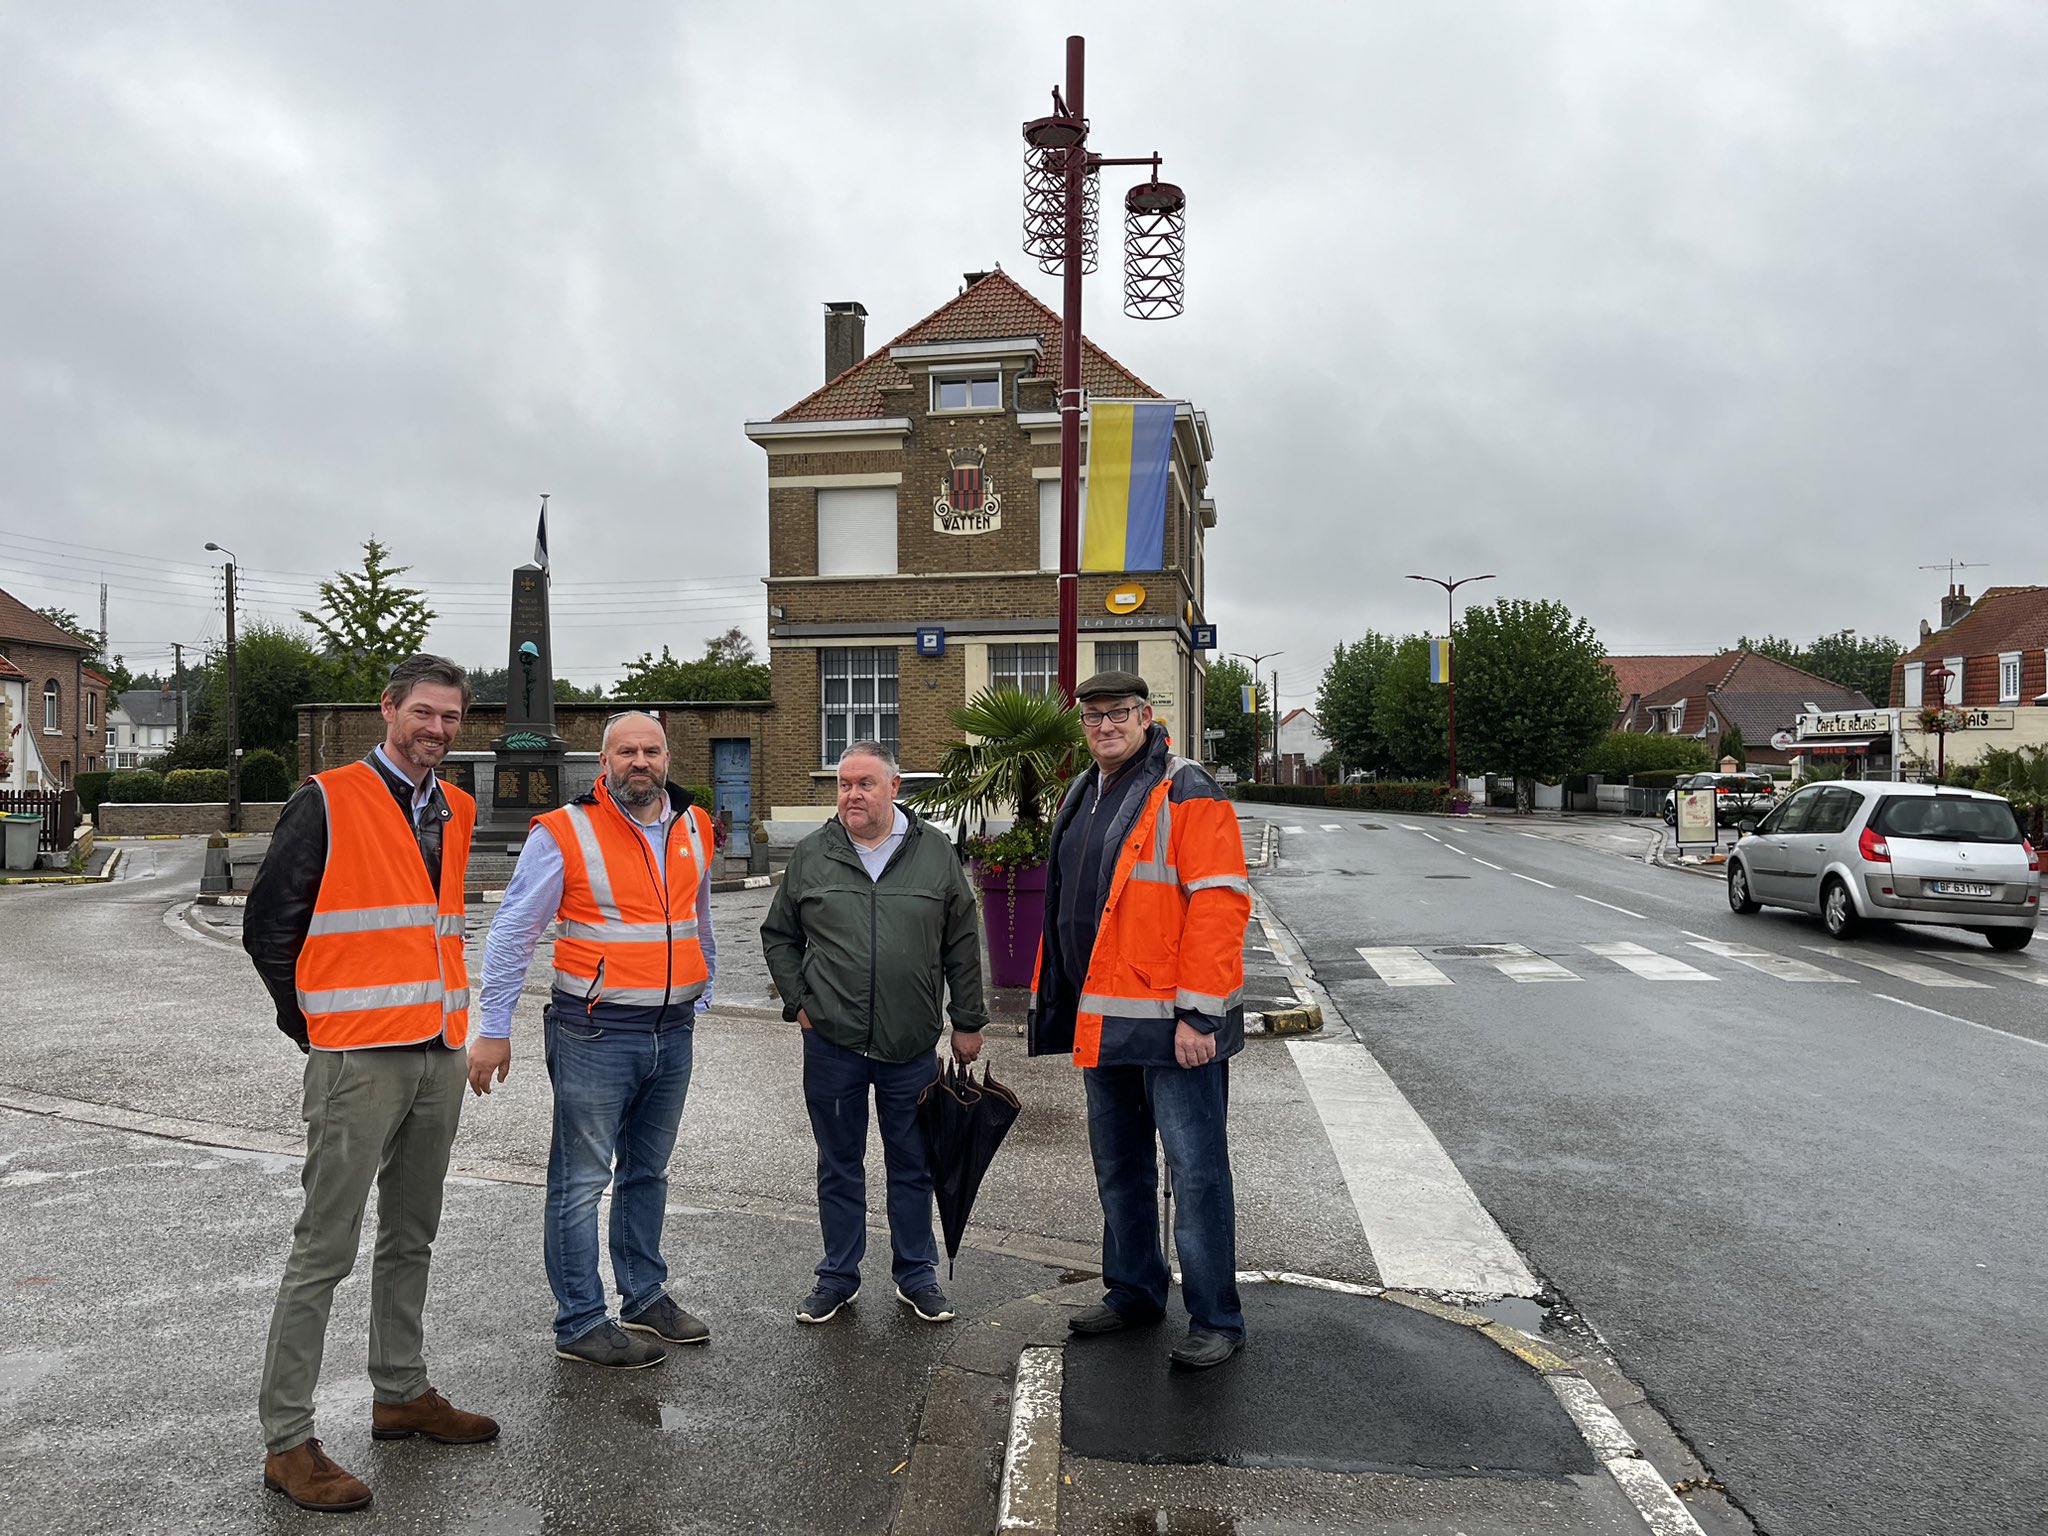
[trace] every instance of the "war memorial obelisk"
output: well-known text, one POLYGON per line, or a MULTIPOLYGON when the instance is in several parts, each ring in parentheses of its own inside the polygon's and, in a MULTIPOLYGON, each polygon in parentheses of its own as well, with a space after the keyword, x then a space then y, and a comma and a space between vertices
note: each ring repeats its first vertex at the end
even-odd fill
POLYGON ((504 731, 490 743, 495 756, 492 780, 492 813, 487 827, 479 829, 478 843, 513 851, 524 843, 532 817, 561 804, 563 764, 567 743, 556 731, 549 608, 549 567, 546 534, 547 495, 543 495, 534 558, 512 571, 504 731))

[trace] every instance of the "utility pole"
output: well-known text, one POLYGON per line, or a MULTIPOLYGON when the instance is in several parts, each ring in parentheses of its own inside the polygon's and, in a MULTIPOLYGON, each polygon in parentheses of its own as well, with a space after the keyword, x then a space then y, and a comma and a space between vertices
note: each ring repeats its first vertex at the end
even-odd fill
POLYGON ((99 632, 100 662, 103 667, 109 665, 111 661, 108 651, 108 586, 103 580, 99 586, 99 632))
MULTIPOLYGON (((1258 669, 1259 662, 1279 656, 1285 652, 1251 653, 1230 653, 1233 657, 1250 662, 1253 680, 1253 715, 1254 739, 1253 784, 1259 784, 1259 757, 1263 746, 1262 739, 1263 733, 1257 728, 1257 696, 1259 680, 1258 669)), ((1275 780, 1277 784, 1278 759, 1277 754, 1277 669, 1274 674, 1273 693, 1275 723, 1273 733, 1273 740, 1275 752, 1275 780)))
POLYGON ((186 712, 182 657, 182 643, 173 642, 174 660, 174 691, 176 726, 178 735, 182 737, 186 730, 186 712))
POLYGON ((1451 638, 1455 622, 1453 597, 1457 588, 1467 583, 1495 579, 1494 575, 1490 573, 1451 580, 1412 574, 1406 578, 1439 585, 1445 590, 1447 602, 1447 624, 1444 645, 1444 670, 1447 693, 1448 760, 1451 799, 1454 803, 1461 798, 1456 764, 1454 659, 1451 638))
POLYGON ((240 832, 241 789, 240 782, 241 747, 238 718, 238 679, 235 622, 235 586, 236 558, 233 552, 209 540, 206 550, 227 554, 228 559, 224 567, 228 696, 227 700, 228 788, 228 831, 240 832))

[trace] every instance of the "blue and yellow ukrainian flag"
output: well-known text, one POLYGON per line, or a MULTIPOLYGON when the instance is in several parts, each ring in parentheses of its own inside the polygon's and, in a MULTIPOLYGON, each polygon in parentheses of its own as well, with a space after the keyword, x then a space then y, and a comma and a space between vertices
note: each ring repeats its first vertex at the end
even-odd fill
POLYGON ((1082 571, 1129 571, 1162 569, 1175 401, 1090 401, 1085 515, 1080 565, 1082 571))

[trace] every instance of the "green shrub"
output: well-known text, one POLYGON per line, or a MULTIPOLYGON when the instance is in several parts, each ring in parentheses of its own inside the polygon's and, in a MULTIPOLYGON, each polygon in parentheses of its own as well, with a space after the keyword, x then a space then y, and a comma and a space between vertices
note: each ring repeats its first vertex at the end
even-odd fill
POLYGON ((164 800, 164 775, 149 769, 121 770, 111 774, 103 801, 110 803, 156 803, 164 800))
POLYGON ((96 815, 98 807, 107 797, 108 787, 115 773, 111 769, 77 773, 74 779, 74 787, 78 796, 80 813, 86 816, 96 815))
POLYGON ((692 797, 694 802, 704 808, 708 814, 714 814, 715 794, 712 786, 691 784, 682 786, 692 797))
POLYGON ((1674 788, 1679 779, 1689 777, 1695 772, 1704 771, 1704 764, 1700 769, 1686 770, 1661 770, 1636 773, 1628 780, 1633 787, 1643 789, 1667 789, 1674 788))
POLYGON ((1238 801, 1328 807, 1344 809, 1428 813, 1442 810, 1450 792, 1443 783, 1382 782, 1316 786, 1251 784, 1240 782, 1236 787, 1238 801))
POLYGON ((1612 783, 1635 777, 1634 782, 1641 787, 1643 774, 1656 771, 1693 772, 1710 770, 1706 743, 1695 738, 1613 730, 1589 752, 1583 770, 1599 774, 1612 783))
POLYGON ((280 754, 270 749, 259 749, 244 756, 241 773, 241 791, 244 802, 273 802, 288 799, 293 787, 293 774, 280 754))
POLYGON ((173 803, 210 803, 225 802, 228 797, 228 774, 226 769, 175 769, 163 777, 163 799, 173 803))

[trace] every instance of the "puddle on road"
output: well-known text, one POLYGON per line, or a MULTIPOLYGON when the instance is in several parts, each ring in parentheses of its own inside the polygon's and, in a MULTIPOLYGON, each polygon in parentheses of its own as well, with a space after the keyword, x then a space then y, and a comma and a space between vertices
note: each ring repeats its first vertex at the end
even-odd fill
POLYGON ((1506 1297, 1486 1303, 1471 1305, 1470 1309, 1533 1336, 1542 1336, 1550 1319, 1550 1313, 1538 1302, 1528 1298, 1506 1297))

